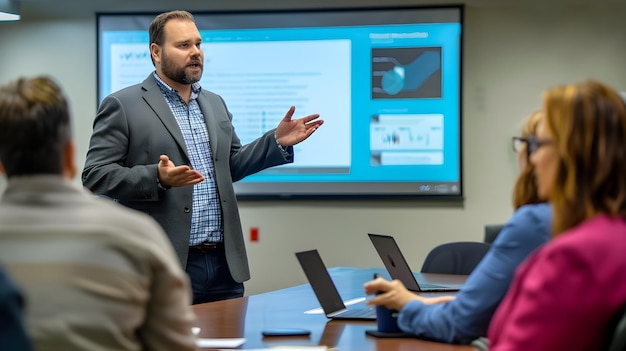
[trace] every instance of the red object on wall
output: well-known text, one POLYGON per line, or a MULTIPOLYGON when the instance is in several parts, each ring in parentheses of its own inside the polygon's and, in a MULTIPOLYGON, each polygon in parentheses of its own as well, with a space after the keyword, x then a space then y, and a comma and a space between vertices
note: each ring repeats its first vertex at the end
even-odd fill
POLYGON ((251 227, 250 230, 250 241, 254 242, 258 241, 259 237, 259 228, 257 227, 251 227))

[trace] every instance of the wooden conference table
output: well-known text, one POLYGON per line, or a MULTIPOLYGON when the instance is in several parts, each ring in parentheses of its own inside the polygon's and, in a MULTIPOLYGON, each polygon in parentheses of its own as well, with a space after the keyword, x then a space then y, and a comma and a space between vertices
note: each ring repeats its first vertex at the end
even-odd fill
MULTIPOLYGON (((305 284, 261 294, 228 300, 197 305, 193 306, 201 329, 199 338, 246 338, 245 343, 239 348, 246 349, 266 348, 276 345, 324 345, 338 350, 359 351, 383 350, 388 351, 476 351, 474 347, 431 342, 412 338, 377 338, 366 335, 365 330, 376 329, 375 321, 360 321, 330 320, 322 313, 304 313, 307 311, 319 308, 319 304, 309 284, 305 284), (305 328, 311 331, 311 335, 306 337, 263 337, 261 333, 263 329, 283 327, 305 328)), ((328 269, 343 299, 347 301, 355 298, 364 297, 363 283, 372 279, 374 273, 378 273, 382 276, 388 278, 386 271, 382 268, 372 268, 366 269, 346 267, 337 267, 328 269)), ((431 274, 422 274, 424 281, 435 284, 462 284, 467 276, 431 274)), ((351 307, 365 307, 362 302, 351 307)), ((430 293, 423 296, 435 296, 439 294, 430 293)))

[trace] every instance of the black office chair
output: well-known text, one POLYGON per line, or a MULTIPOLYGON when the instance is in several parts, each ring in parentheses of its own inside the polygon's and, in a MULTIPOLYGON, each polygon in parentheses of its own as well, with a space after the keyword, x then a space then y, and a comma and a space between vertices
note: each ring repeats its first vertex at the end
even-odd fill
POLYGON ((609 332, 605 341, 606 344, 603 350, 610 351, 626 351, 626 304, 616 313, 611 323, 609 328, 609 332))
POLYGON ((420 272, 425 273, 458 274, 466 275, 470 274, 484 256, 489 249, 491 245, 481 242, 453 242, 440 245, 431 250, 424 262, 420 272))
POLYGON ((484 242, 487 243, 491 244, 496 238, 504 226, 504 224, 489 224, 484 226, 484 242))

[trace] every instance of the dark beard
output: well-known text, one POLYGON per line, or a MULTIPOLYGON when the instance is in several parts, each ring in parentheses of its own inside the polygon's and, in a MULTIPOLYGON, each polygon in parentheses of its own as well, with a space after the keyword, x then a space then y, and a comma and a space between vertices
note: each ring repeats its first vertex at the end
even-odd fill
POLYGON ((180 68, 176 67, 171 60, 169 60, 168 56, 163 51, 162 64, 162 70, 163 74, 172 80, 178 83, 183 84, 192 84, 197 82, 201 79, 203 69, 200 66, 200 73, 197 78, 187 73, 186 67, 180 68))

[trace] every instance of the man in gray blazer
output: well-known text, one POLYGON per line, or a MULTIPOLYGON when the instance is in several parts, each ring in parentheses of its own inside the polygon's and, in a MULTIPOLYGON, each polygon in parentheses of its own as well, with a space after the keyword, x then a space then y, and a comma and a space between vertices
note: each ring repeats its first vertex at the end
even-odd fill
POLYGON ((156 69, 140 84, 128 87, 106 97, 99 107, 82 176, 83 184, 95 193, 108 196, 127 206, 149 214, 164 228, 191 280, 195 304, 243 296, 243 284, 250 276, 242 229, 235 195, 232 183, 254 173, 273 166, 293 162, 293 146, 309 137, 323 122, 316 114, 292 120, 295 108, 291 107, 277 127, 249 144, 242 145, 231 124, 232 117, 221 97, 200 87, 204 58, 201 46, 201 36, 190 13, 183 11, 173 11, 158 15, 149 27, 151 58, 156 69))
MULTIPOLYGON (((188 277, 181 267, 170 243, 162 228, 150 217, 107 200, 98 198, 72 181, 77 174, 68 103, 60 87, 46 76, 29 79, 23 78, 0 88, 0 162, 7 177, 7 186, 0 200, 0 262, 23 292, 26 302, 26 326, 35 350, 188 350, 196 350, 196 338, 191 331, 196 321, 191 305, 191 291, 188 277)), ((12 350, 7 344, 2 344, 1 350, 12 350)))

